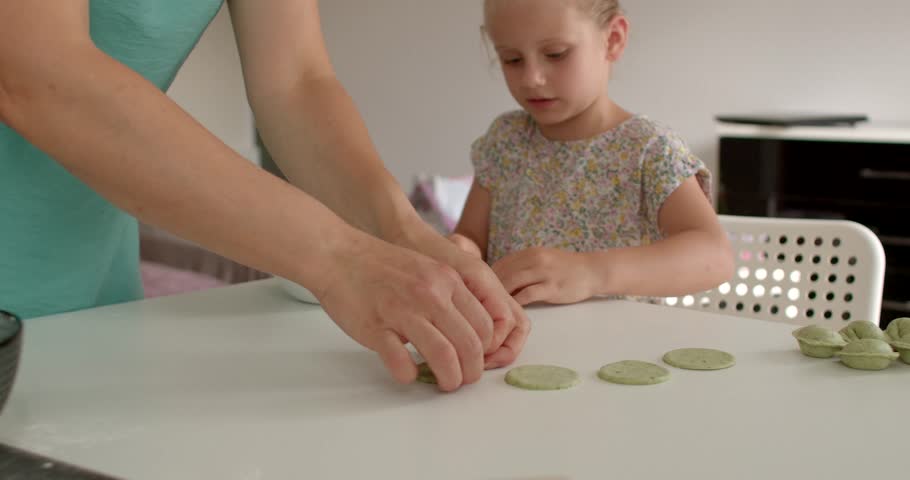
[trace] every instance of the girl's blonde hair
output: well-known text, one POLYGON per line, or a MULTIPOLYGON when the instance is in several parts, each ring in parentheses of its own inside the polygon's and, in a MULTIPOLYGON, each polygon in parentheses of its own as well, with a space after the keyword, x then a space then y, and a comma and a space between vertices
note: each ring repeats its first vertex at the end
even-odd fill
MULTIPOLYGON (((623 13, 619 0, 572 0, 580 10, 589 14, 596 24, 605 29, 613 19, 623 13)), ((485 14, 488 12, 495 0, 484 0, 484 8, 485 14)))
POLYGON ((580 9, 587 11, 601 28, 606 28, 614 18, 623 13, 620 5, 619 0, 574 0, 580 9))

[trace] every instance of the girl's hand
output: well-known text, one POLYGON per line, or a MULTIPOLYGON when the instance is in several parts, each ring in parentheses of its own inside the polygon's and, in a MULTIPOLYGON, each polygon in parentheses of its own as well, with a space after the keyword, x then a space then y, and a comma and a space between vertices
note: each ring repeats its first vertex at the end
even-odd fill
POLYGON ((595 276, 583 254, 551 248, 534 247, 511 254, 497 261, 492 267, 506 288, 520 305, 525 305, 537 302, 560 304, 574 303, 590 298, 594 293, 595 276))
POLYGON ((454 233, 446 237, 452 242, 461 250, 475 257, 482 259, 483 257, 481 250, 475 242, 462 234, 454 233))

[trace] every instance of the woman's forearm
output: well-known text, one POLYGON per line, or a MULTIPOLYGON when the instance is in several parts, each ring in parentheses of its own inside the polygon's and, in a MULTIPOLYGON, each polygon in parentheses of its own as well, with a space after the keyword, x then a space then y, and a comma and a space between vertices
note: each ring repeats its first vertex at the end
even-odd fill
POLYGON ((395 241, 403 234, 402 229, 419 222, 419 218, 398 183, 383 165, 369 136, 366 128, 350 97, 332 72, 304 76, 298 83, 287 89, 274 89, 251 93, 250 97, 260 131, 268 149, 290 181, 325 204, 348 222, 367 232, 390 241, 395 241))
POLYGON ((89 44, 71 44, 63 51, 22 62, 4 56, 0 105, 2 120, 111 202, 147 222, 162 227, 248 265, 288 277, 316 289, 333 251, 343 246, 343 239, 355 238, 354 231, 317 201, 252 165, 213 136, 148 81, 89 44))

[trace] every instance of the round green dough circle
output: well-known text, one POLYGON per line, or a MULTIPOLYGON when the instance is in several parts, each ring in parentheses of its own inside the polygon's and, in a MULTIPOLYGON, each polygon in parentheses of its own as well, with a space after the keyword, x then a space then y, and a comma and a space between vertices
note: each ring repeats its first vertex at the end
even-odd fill
POLYGON ((665 382, 669 379, 670 373, 667 369, 652 363, 634 360, 626 360, 604 365, 598 372, 598 377, 608 382, 627 385, 653 385, 665 382))
POLYGON ((663 361, 672 366, 683 369, 696 370, 716 370, 725 369, 734 366, 736 362, 733 355, 719 350, 699 348, 684 348, 667 352, 663 357, 663 361))
POLYGON ((508 371, 505 377, 506 383, 515 387, 530 390, 554 390, 567 389, 572 387, 579 383, 580 379, 579 375, 576 371, 562 367, 547 365, 526 365, 513 368, 508 371))

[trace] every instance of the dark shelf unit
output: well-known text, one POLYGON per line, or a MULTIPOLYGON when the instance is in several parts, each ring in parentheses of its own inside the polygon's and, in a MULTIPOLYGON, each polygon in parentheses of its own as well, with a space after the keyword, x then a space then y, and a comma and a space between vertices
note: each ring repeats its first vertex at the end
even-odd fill
POLYGON ((848 135, 840 136, 842 128, 832 128, 830 135, 820 134, 817 128, 804 139, 787 129, 768 130, 756 127, 754 132, 725 134, 723 128, 719 128, 719 192, 718 205, 720 213, 735 215, 848 219, 865 225, 878 235, 886 253, 886 271, 880 324, 884 327, 894 318, 910 317, 910 128, 906 132, 907 140, 903 142, 900 134, 887 138, 864 138, 847 128, 848 135))

